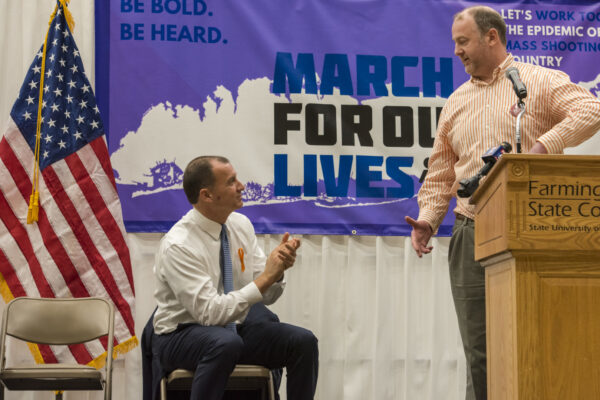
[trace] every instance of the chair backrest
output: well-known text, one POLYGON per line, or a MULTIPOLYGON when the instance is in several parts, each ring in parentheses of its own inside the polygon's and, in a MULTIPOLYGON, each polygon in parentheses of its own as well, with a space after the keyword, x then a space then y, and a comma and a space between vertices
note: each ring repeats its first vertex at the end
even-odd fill
POLYGON ((110 302, 100 298, 37 298, 21 297, 13 299, 6 307, 3 317, 2 329, 6 334, 29 342, 54 345, 61 345, 86 342, 109 334, 109 344, 112 344, 114 324, 114 308, 110 302))

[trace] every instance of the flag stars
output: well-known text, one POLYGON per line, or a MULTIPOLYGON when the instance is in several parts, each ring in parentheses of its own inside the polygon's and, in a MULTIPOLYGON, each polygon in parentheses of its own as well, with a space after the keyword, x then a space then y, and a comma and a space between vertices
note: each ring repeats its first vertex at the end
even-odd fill
POLYGON ((72 33, 67 25, 55 20, 48 36, 46 45, 38 49, 22 87, 22 93, 15 104, 15 120, 29 130, 35 130, 35 124, 41 130, 37 152, 42 161, 39 166, 44 166, 63 157, 72 151, 77 151, 80 146, 88 141, 88 135, 96 136, 103 133, 99 109, 94 98, 94 88, 84 75, 84 69, 81 63, 81 51, 77 49, 71 37, 72 33))

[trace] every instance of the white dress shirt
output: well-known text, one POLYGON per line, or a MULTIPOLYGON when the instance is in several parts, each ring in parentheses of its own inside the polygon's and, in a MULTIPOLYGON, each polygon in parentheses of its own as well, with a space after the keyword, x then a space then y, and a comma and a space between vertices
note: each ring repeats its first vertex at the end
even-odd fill
POLYGON ((219 257, 221 245, 220 241, 221 225, 205 217, 193 207, 169 231, 161 241, 155 260, 154 271, 156 284, 155 297, 158 305, 154 319, 155 334, 163 334, 174 331, 180 323, 197 323, 207 326, 222 326, 231 321, 242 322, 245 318, 251 305, 261 302, 271 304, 276 301, 283 292, 285 281, 273 284, 263 295, 253 281, 265 269, 266 257, 262 249, 258 246, 253 226, 247 217, 235 212, 230 215, 226 222, 231 251, 233 270, 234 291, 224 294, 219 257))

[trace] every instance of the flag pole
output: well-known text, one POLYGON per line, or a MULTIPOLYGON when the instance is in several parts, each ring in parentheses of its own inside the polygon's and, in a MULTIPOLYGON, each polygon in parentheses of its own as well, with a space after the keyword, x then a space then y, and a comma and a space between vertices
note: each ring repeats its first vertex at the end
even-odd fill
MULTIPOLYGON (((27 215, 27 224, 31 224, 38 221, 39 213, 39 153, 40 149, 42 113, 44 87, 45 65, 47 46, 47 40, 50 27, 53 20, 59 8, 58 2, 53 12, 50 17, 48 24, 48 29, 44 41, 41 68, 41 73, 39 90, 35 145, 34 156, 34 161, 32 181, 32 191, 30 197, 27 215)), ((59 0, 61 5, 70 30, 73 31, 74 25, 74 21, 72 16, 67 7, 69 0, 59 0)))

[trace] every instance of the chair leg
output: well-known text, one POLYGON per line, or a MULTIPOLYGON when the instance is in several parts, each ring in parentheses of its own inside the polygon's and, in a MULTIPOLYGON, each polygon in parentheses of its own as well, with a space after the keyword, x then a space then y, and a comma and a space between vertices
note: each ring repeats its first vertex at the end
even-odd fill
POLYGON ((271 372, 272 371, 269 371, 268 386, 268 391, 267 398, 270 400, 274 400, 275 398, 274 387, 273 376, 271 372))
POLYGON ((163 377, 161 380, 160 385, 160 399, 163 400, 167 400, 167 377, 163 377))

